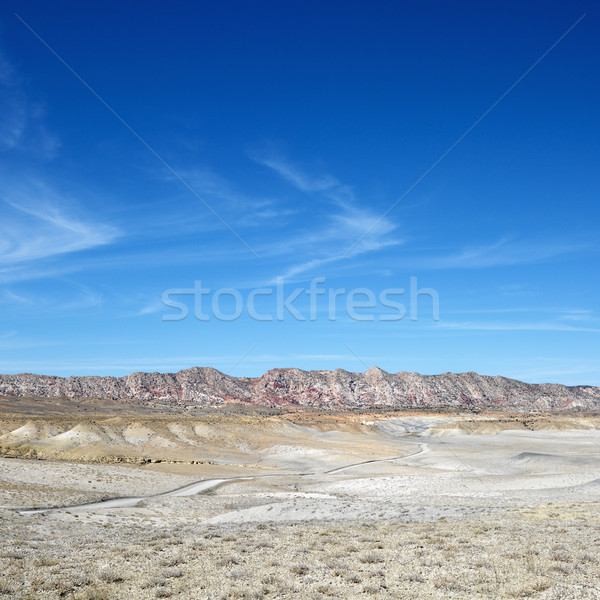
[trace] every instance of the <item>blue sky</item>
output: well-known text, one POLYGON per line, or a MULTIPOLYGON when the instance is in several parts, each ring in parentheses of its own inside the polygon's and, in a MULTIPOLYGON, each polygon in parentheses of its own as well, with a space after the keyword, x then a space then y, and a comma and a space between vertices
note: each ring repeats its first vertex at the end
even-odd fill
MULTIPOLYGON (((592 2, 414 3, 403 2, 287 3, 86 3, 7 1, 0 11, 0 372, 121 375, 133 371, 174 371, 196 365, 211 366, 232 374, 253 376, 275 367, 362 371, 375 364, 388 371, 473 371, 539 381, 600 385, 599 241, 600 62, 598 9, 592 2), (420 297, 418 320, 381 321, 384 306, 357 310, 372 321, 354 320, 341 310, 330 320, 326 296, 318 296, 314 319, 254 320, 245 309, 235 321, 195 319, 189 296, 190 316, 178 321, 164 320, 174 311, 162 302, 164 290, 192 288, 197 280, 212 291, 232 287, 245 303, 254 289, 272 290, 255 301, 262 314, 274 314, 275 281, 281 277, 286 295, 323 277, 323 290, 366 288, 378 297, 383 289, 409 289, 411 277, 439 295, 439 320, 433 319, 431 298, 420 297)), ((303 293, 294 306, 308 316, 310 298, 303 293)), ((233 296, 222 295, 222 312, 232 311, 233 296)))

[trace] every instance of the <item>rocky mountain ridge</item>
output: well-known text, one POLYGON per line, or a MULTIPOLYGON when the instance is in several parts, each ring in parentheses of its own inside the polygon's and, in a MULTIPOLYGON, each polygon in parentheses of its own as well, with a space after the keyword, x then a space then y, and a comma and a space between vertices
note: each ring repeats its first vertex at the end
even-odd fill
POLYGON ((7 397, 45 397, 102 398, 143 401, 147 403, 213 405, 240 403, 268 406, 307 406, 328 409, 385 407, 394 408, 448 408, 517 411, 600 410, 600 388, 588 386, 567 386, 559 384, 531 384, 499 376, 486 376, 473 373, 426 375, 404 372, 390 374, 374 366, 362 374, 338 369, 331 371, 305 371, 293 368, 274 369, 257 378, 236 378, 209 367, 195 367, 175 373, 135 373, 122 377, 78 376, 65 378, 31 374, 0 375, 0 395, 7 397))

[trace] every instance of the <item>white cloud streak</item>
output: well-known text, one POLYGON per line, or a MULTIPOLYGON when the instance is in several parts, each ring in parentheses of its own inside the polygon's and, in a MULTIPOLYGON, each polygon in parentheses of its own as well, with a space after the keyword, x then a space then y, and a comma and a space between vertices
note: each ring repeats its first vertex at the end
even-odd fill
POLYGON ((27 187, 20 187, 9 189, 0 189, 0 197, 2 212, 2 220, 0 224, 0 265, 12 266, 90 249, 108 244, 118 237, 119 229, 86 217, 77 216, 75 208, 68 206, 64 199, 56 192, 44 184, 38 183, 27 187))
POLYGON ((9 311, 14 313, 23 309, 29 314, 33 308, 37 315, 50 313, 57 316, 67 315, 76 311, 99 308, 103 302, 103 295, 87 286, 76 284, 72 284, 69 289, 61 293, 48 292, 44 293, 16 293, 9 289, 3 290, 0 294, 0 305, 5 313, 9 311))
POLYGON ((271 157, 260 158, 253 157, 257 162, 269 168, 274 171, 285 180, 301 191, 306 192, 323 192, 340 187, 339 181, 335 178, 329 175, 311 176, 303 172, 299 167, 280 157, 271 157))
POLYGON ((474 321, 456 322, 449 322, 441 321, 435 325, 436 328, 457 330, 470 331, 522 331, 577 332, 600 333, 600 329, 591 327, 576 327, 558 323, 536 322, 478 322, 474 321))
POLYGON ((335 177, 326 174, 316 176, 308 175, 297 166, 280 157, 270 157, 262 158, 252 157, 255 161, 267 167, 301 192, 321 197, 324 204, 334 207, 322 218, 323 224, 317 227, 312 225, 310 230, 261 250, 262 255, 303 256, 307 259, 288 267, 278 276, 289 280, 309 271, 366 253, 401 244, 404 241, 391 235, 396 229, 396 225, 385 219, 378 223, 372 235, 357 246, 349 256, 344 256, 347 246, 377 221, 377 215, 367 208, 360 206, 357 202, 352 188, 339 182, 335 177))
POLYGON ((582 243, 575 243, 547 240, 518 240, 511 236, 505 236, 497 241, 480 246, 466 247, 461 250, 430 256, 407 256, 404 266, 413 268, 434 270, 463 269, 475 269, 518 265, 542 262, 584 250, 589 250, 589 247, 582 243))

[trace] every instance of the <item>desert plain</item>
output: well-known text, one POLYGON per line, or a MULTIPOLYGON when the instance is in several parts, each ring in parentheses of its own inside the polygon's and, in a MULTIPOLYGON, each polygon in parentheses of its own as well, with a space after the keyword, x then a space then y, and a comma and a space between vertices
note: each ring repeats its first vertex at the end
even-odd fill
POLYGON ((578 413, 521 415, 500 413, 391 411, 329 411, 230 407, 190 410, 162 409, 69 399, 0 400, 0 597, 26 599, 179 598, 183 599, 270 598, 520 598, 563 599, 600 598, 600 416, 578 413))

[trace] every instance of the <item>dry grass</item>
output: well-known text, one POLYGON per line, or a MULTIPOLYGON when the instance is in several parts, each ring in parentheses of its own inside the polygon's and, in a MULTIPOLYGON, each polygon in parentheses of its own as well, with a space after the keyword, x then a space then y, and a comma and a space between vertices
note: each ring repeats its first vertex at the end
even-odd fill
POLYGON ((580 504, 509 512, 486 521, 442 521, 410 524, 393 522, 332 524, 264 524, 260 526, 201 527, 192 523, 168 528, 140 520, 108 527, 88 524, 71 517, 24 517, 4 511, 0 517, 1 567, 0 597, 15 599, 66 599, 77 600, 173 598, 186 599, 336 598, 483 599, 496 598, 583 599, 600 598, 600 558, 595 551, 600 541, 600 522, 597 504, 580 504))

